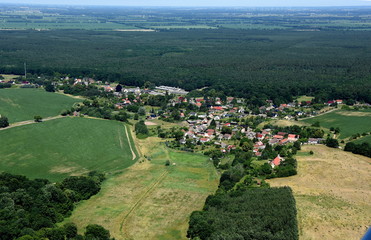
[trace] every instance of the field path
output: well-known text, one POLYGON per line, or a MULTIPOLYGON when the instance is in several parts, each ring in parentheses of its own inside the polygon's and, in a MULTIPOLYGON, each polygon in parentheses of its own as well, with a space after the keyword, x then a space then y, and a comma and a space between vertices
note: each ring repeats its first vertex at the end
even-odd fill
MULTIPOLYGON (((8 127, 4 128, 0 128, 0 132, 2 130, 4 130, 16 127, 32 124, 33 124, 37 123, 33 120, 26 120, 28 121, 23 121, 10 124, 8 127)), ((66 117, 65 116, 59 115, 58 116, 48 117, 41 120, 44 121, 48 121, 57 119, 62 118, 66 117)))
POLYGON ((120 225, 120 232, 124 235, 126 239, 130 239, 127 232, 124 228, 126 222, 131 215, 138 207, 143 200, 144 199, 158 186, 166 177, 168 175, 168 171, 166 170, 146 189, 146 190, 132 206, 129 211, 125 216, 122 221, 120 225))
MULTIPOLYGON (((134 151, 133 150, 130 139, 131 139, 129 136, 127 129, 127 126, 124 125, 127 139, 128 139, 129 146, 132 154, 132 160, 135 160, 136 159, 136 155, 134 151)), ((121 142, 121 137, 120 140, 121 142)))

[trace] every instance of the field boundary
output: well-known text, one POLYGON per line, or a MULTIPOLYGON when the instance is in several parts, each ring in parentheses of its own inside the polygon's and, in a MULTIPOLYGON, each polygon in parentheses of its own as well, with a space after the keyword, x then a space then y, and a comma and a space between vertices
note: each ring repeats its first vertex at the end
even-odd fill
MULTIPOLYGON (((27 121, 23 121, 10 124, 8 127, 4 128, 0 128, 0 132, 2 130, 10 129, 16 127, 38 123, 33 120, 25 120, 27 121)), ((58 115, 59 116, 48 117, 44 119, 41 120, 43 121, 47 121, 63 118, 67 117, 66 116, 58 115)))
POLYGON ((133 152, 131 137, 129 135, 127 130, 127 126, 125 125, 124 125, 126 136, 128 140, 129 145, 132 155, 132 160, 134 161, 137 157, 134 151, 133 152))
POLYGON ((125 231, 124 230, 124 225, 127 220, 130 216, 138 207, 142 201, 144 199, 148 196, 151 191, 152 191, 165 179, 169 172, 166 169, 149 187, 139 198, 130 209, 129 211, 124 217, 120 225, 120 232, 124 234, 127 238, 129 237, 127 232, 125 231))

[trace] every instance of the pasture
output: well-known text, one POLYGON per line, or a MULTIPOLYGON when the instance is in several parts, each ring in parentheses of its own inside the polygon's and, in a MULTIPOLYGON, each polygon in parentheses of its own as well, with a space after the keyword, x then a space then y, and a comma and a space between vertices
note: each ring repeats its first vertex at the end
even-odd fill
POLYGON ((312 124, 316 122, 320 122, 320 126, 329 129, 332 127, 336 128, 339 127, 340 131, 339 139, 344 139, 349 137, 353 135, 353 134, 367 132, 371 131, 371 125, 369 124, 371 119, 371 110, 350 111, 342 110, 337 110, 315 117, 306 119, 301 121, 307 123, 312 124))
POLYGON ((48 92, 42 89, 34 89, 17 88, 13 89, 0 89, 0 114, 4 115, 8 117, 10 123, 11 123, 33 119, 35 115, 39 115, 44 118, 52 116, 55 116, 60 114, 62 110, 69 109, 73 106, 74 103, 81 102, 82 100, 77 99, 65 96, 60 94, 48 92))
POLYGON ((179 152, 168 149, 158 138, 152 137, 142 140, 137 139, 136 143, 143 156, 147 156, 147 160, 143 158, 136 164, 124 170, 122 174, 115 175, 104 182, 101 192, 90 199, 79 204, 73 212, 71 217, 64 222, 72 221, 77 224, 80 231, 89 223, 99 224, 110 230, 111 235, 117 239, 154 239, 158 240, 173 239, 186 239, 189 217, 192 211, 202 209, 206 197, 217 189, 218 181, 218 176, 211 162, 203 155, 179 152), (171 166, 165 166, 166 159, 171 161, 171 166))
MULTIPOLYGON (((121 123, 113 121, 82 118, 71 118, 67 117, 54 120, 6 129, 0 132, 0 171, 24 175, 31 178, 46 178, 52 181, 58 181, 68 176, 84 174, 93 170, 110 174, 124 169, 135 163, 129 144, 129 140, 126 135, 125 126, 121 123)), ((130 143, 134 152, 136 152, 134 144, 130 143)))
POLYGON ((356 140, 353 142, 358 144, 366 142, 370 144, 371 146, 371 135, 370 135, 363 137, 356 140))
POLYGON ((298 164, 298 175, 285 178, 280 178, 269 180, 270 186, 289 186, 292 188, 297 205, 298 213, 299 235, 300 239, 304 240, 317 239, 342 239, 357 240, 361 238, 369 226, 370 221, 369 214, 371 211, 371 184, 370 180, 371 162, 370 158, 365 157, 336 149, 326 147, 322 145, 315 146, 311 145, 302 146, 301 154, 297 156, 298 164), (310 151, 314 151, 314 155, 306 154, 310 151))

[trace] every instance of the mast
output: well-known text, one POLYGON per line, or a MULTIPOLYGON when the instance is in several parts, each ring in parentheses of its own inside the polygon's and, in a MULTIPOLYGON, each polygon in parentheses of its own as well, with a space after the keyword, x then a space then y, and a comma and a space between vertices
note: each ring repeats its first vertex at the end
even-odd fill
POLYGON ((24 62, 24 75, 26 80, 27 76, 26 74, 27 74, 26 62, 24 62))

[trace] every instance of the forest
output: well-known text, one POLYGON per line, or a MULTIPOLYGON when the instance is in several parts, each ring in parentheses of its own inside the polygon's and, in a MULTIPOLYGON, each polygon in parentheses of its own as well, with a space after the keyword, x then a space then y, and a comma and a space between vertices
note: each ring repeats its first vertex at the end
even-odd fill
POLYGON ((296 218, 296 211, 295 200, 289 187, 281 188, 252 188, 245 190, 213 195, 208 197, 203 210, 199 211, 193 212, 190 219, 190 225, 187 236, 192 239, 211 240, 259 239, 270 240, 276 239, 285 240, 298 240, 298 230, 296 218))
POLYGON ((157 85, 169 85, 191 90, 207 87, 222 92, 226 95, 249 98, 253 102, 260 102, 270 98, 276 104, 292 101, 294 96, 307 95, 316 97, 314 101, 321 102, 334 99, 353 100, 371 103, 371 79, 370 75, 371 51, 371 31, 331 31, 249 30, 237 29, 179 30, 178 29, 154 32, 112 32, 79 30, 23 31, 3 31, 0 37, 0 49, 2 57, 0 61, 0 73, 24 74, 24 61, 30 74, 57 76, 69 75, 75 77, 89 76, 99 80, 114 82, 115 81, 128 86, 143 86, 147 81, 157 85))
POLYGON ((56 223, 61 221, 72 212, 75 203, 89 198, 99 192, 101 183, 104 179, 104 175, 92 171, 88 176, 70 177, 66 178, 62 182, 54 184, 45 179, 36 179, 32 180, 20 175, 14 175, 7 173, 0 173, 0 240, 16 239, 23 240, 36 240, 43 239, 60 240, 69 239, 84 240, 93 239, 110 240, 109 232, 99 225, 88 225, 84 236, 77 234, 77 228, 75 224, 71 223, 67 223, 62 226, 57 227, 56 223))

